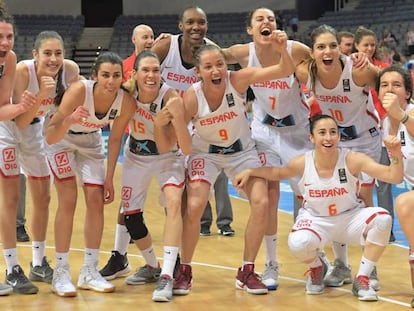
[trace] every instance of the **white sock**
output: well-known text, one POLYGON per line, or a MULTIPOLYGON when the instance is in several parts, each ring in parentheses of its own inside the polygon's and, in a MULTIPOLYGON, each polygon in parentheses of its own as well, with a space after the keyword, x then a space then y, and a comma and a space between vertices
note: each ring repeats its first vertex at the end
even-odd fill
POLYGON ((277 254, 277 234, 273 234, 275 235, 265 235, 263 241, 265 247, 266 259, 266 263, 275 262, 276 262, 277 254))
POLYGON ((3 250, 3 254, 5 259, 7 270, 7 274, 11 274, 12 273, 12 269, 14 266, 20 264, 18 263, 17 252, 17 248, 12 248, 10 249, 5 249, 3 250))
POLYGON ((179 249, 179 247, 175 246, 164 246, 164 258, 161 275, 168 275, 173 278, 173 273, 179 249))
POLYGON ((94 265, 98 260, 99 249, 95 249, 85 248, 84 259, 84 264, 87 265, 94 265))
POLYGON ((115 239, 115 243, 114 250, 118 251, 121 255, 125 255, 126 254, 131 237, 126 226, 125 225, 117 224, 116 226, 115 239))
POLYGON ((56 267, 61 267, 70 265, 69 264, 69 260, 68 262, 69 257, 69 253, 67 252, 62 253, 58 252, 57 251, 55 256, 56 260, 56 267))
POLYGON ((347 244, 345 244, 337 242, 333 242, 332 244, 332 248, 335 258, 340 260, 346 265, 348 265, 348 248, 347 244))
POLYGON ((159 267, 158 259, 157 258, 154 251, 153 246, 151 246, 144 250, 141 250, 141 253, 146 263, 147 264, 152 267, 155 268, 159 267))
POLYGON ((45 249, 46 241, 32 241, 32 265, 33 267, 42 265, 42 261, 45 253, 45 249))
POLYGON ((355 276, 359 276, 361 275, 369 277, 376 263, 376 262, 371 261, 366 258, 363 256, 362 256, 359 269, 357 275, 355 276))

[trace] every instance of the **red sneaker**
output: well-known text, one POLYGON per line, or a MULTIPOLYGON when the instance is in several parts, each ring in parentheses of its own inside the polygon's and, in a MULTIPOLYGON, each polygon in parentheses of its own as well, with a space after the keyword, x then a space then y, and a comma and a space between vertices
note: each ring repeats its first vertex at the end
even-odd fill
POLYGON ((190 291, 192 286, 192 269, 191 265, 181 264, 178 271, 173 284, 173 294, 176 295, 185 295, 189 294, 190 291))
POLYGON ((238 274, 237 274, 235 286, 239 289, 245 290, 249 293, 254 294, 268 294, 268 289, 265 284, 262 283, 259 278, 254 271, 254 264, 248 264, 243 266, 243 271, 241 267, 238 270, 238 274))

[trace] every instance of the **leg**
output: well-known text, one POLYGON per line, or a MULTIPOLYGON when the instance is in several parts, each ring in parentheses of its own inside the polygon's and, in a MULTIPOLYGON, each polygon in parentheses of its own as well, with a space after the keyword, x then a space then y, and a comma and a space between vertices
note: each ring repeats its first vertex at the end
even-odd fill
POLYGON ((320 251, 322 248, 320 236, 316 234, 314 230, 301 230, 299 229, 290 233, 288 237, 288 245, 292 255, 300 261, 309 265, 308 277, 306 282, 305 293, 314 295, 317 294, 322 294, 324 290, 324 286, 323 279, 326 272, 327 268, 322 259, 318 256, 320 251))
POLYGON ((277 247, 277 237, 278 215, 278 205, 280 193, 280 182, 268 182, 268 196, 269 204, 267 222, 266 229, 263 240, 265 248, 266 256, 266 261, 265 268, 264 272, 262 276, 262 282, 266 285, 269 290, 276 290, 279 284, 278 279, 277 247))
MULTIPOLYGON (((381 181, 378 180, 377 183, 378 183, 377 188, 377 196, 378 206, 382 207, 387 210, 390 214, 393 220, 394 220, 394 209, 393 205, 392 186, 391 184, 381 181)), ((390 163, 387 150, 385 147, 382 147, 381 157, 380 159, 380 163, 385 165, 389 165, 390 163)), ((395 238, 393 233, 391 230, 390 241, 391 242, 395 241, 395 238)))
MULTIPOLYGON (((16 228, 15 226, 17 206, 19 198, 19 181, 18 174, 14 176, 0 177, 0 188, 2 192, 0 209, 1 209, 0 229, 1 237, 3 244, 3 252, 6 264, 6 283, 12 287, 14 292, 24 294, 34 294, 38 292, 38 288, 30 282, 30 281, 25 275, 18 261, 16 245, 16 228)), ((6 293, 10 290, 6 287, 6 293)))
POLYGON ((211 233, 210 229, 212 222, 213 218, 212 214, 212 210, 211 206, 210 201, 208 201, 204 210, 203 214, 201 218, 201 224, 200 235, 203 236, 209 236, 211 233))
POLYGON ((33 205, 31 221, 32 235, 33 235, 32 242, 32 261, 30 265, 30 271, 29 278, 33 281, 40 281, 48 283, 52 283, 53 273, 53 269, 50 267, 46 257, 45 258, 46 239, 49 212, 50 192, 50 178, 49 176, 42 178, 34 178, 30 176, 27 179, 33 201, 33 205))
MULTIPOLYGON (((163 264, 159 281, 157 287, 153 293, 152 299, 155 301, 169 301, 172 299, 173 291, 173 275, 180 244, 183 228, 183 221, 181 213, 181 201, 183 190, 184 189, 173 186, 164 186, 164 193, 167 204, 167 215, 164 230, 164 247, 163 264)), ((180 294, 188 294, 191 288, 191 269, 188 276, 190 280, 190 286, 180 291, 180 294)), ((182 269, 180 274, 181 278, 186 271, 182 269)))
POLYGON ((83 187, 86 206, 84 234, 85 244, 85 252, 84 263, 81 269, 77 284, 78 288, 85 289, 90 289, 99 292, 112 292, 115 290, 115 286, 104 279, 99 273, 97 269, 98 265, 98 260, 99 250, 102 238, 104 221, 104 213, 103 186, 95 185, 84 185, 83 187))
POLYGON ((124 215, 122 211, 121 204, 118 212, 117 219, 117 223, 115 233, 115 244, 111 256, 108 261, 106 265, 99 271, 102 276, 107 280, 111 280, 120 277, 124 276, 131 271, 127 256, 127 250, 131 237, 125 225, 124 215))
POLYGON ((264 179, 258 178, 250 178, 245 190, 250 202, 250 214, 245 232, 245 243, 242 267, 239 268, 236 280, 236 288, 243 289, 252 294, 266 294, 268 291, 266 285, 259 280, 254 272, 254 263, 265 233, 265 226, 268 215, 269 207, 267 183, 264 179))
POLYGON ((29 236, 26 231, 25 226, 26 220, 25 216, 26 198, 26 178, 24 174, 20 174, 19 176, 20 182, 20 189, 19 200, 18 204, 16 220, 17 234, 17 241, 20 242, 26 242, 30 240, 29 236))
POLYGON ((173 285, 173 293, 176 295, 185 295, 189 293, 191 289, 192 277, 192 271, 191 262, 198 241, 200 229, 200 221, 203 209, 206 205, 210 191, 210 185, 203 182, 192 182, 187 185, 186 194, 187 195, 182 197, 188 199, 181 203, 181 208, 183 220, 181 243, 181 264, 173 285))
POLYGON ((219 230, 219 233, 225 236, 230 236, 234 235, 234 231, 230 225, 233 220, 233 216, 232 207, 229 196, 228 189, 228 179, 226 175, 223 170, 222 170, 217 179, 214 185, 215 197, 217 218, 216 223, 219 230))
MULTIPOLYGON (((395 208, 398 219, 401 227, 408 241, 410 250, 414 250, 414 228, 412 224, 414 223, 414 191, 410 191, 399 195, 396 199, 395 204, 395 208)), ((413 290, 414 288, 414 265, 411 263, 414 258, 411 258, 411 253, 410 256, 411 278, 413 290)))
POLYGON ((354 295, 358 297, 359 300, 366 301, 376 301, 378 298, 369 278, 385 248, 388 243, 391 230, 392 222, 391 216, 388 214, 381 214, 377 213, 374 218, 370 220, 364 233, 366 237, 364 250, 359 269, 354 280, 352 290, 354 295))

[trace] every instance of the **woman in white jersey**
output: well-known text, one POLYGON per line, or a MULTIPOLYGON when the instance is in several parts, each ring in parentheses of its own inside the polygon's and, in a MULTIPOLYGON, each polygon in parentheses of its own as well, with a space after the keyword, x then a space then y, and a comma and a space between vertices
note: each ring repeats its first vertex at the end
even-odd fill
MULTIPOLYGON (((230 178, 244 168, 260 166, 260 162, 251 133, 245 107, 245 94, 250 84, 275 78, 286 76, 293 72, 294 65, 286 49, 286 33, 279 31, 274 31, 268 38, 281 55, 280 64, 263 68, 248 67, 234 72, 228 72, 223 53, 216 45, 203 45, 196 53, 196 69, 201 81, 193 85, 186 93, 184 97, 184 102, 186 113, 186 121, 191 121, 194 127, 193 140, 193 151, 190 156, 188 165, 187 208, 184 218, 184 226, 182 246, 182 264, 174 284, 174 294, 188 294, 191 288, 192 274, 191 261, 198 240, 200 227, 200 219, 209 195, 210 187, 215 181, 222 168, 230 178)), ((264 234, 268 204, 266 182, 261 179, 254 179, 248 186, 246 192, 251 204, 251 213, 246 229, 246 242, 242 265, 239 269, 236 282, 237 288, 243 289, 252 294, 262 294, 267 293, 267 287, 259 280, 254 272, 254 262, 264 234)))
MULTIPOLYGON (((206 36, 208 28, 208 22, 206 14, 200 7, 195 6, 191 6, 184 9, 179 19, 178 27, 182 34, 165 36, 154 44, 152 50, 157 53, 161 61, 161 71, 162 77, 166 83, 175 89, 180 96, 183 96, 185 91, 194 83, 199 80, 194 68, 194 52, 201 46, 207 43, 213 43, 206 36)), ((222 208, 217 214, 222 215, 224 219, 217 219, 220 223, 223 222, 223 229, 226 227, 227 234, 234 234, 233 230, 227 225, 232 218, 232 208, 228 192, 228 180, 225 174, 220 174, 218 178, 218 185, 226 185, 226 187, 218 187, 214 194, 216 202, 221 202, 221 204, 216 204, 216 208, 222 208)), ((208 211, 203 216, 203 222, 211 222, 212 220, 208 215, 208 211)), ((208 203, 206 209, 211 209, 210 203, 208 203)), ((219 233, 223 234, 222 228, 219 228, 219 233)))
MULTIPOLYGON (((78 175, 84 191, 86 204, 85 229, 85 258, 77 284, 78 288, 89 289, 100 292, 110 292, 114 291, 114 285, 104 280, 97 270, 99 249, 102 237, 104 217, 104 203, 110 203, 113 199, 113 188, 104 185, 105 178, 104 157, 101 136, 101 129, 111 123, 123 122, 125 127, 136 106, 133 98, 121 89, 122 79, 122 59, 115 53, 107 52, 99 55, 91 71, 96 80, 84 80, 74 83, 65 93, 61 102, 46 128, 46 150, 50 166, 55 177, 54 181, 58 196, 58 207, 55 220, 55 234, 56 264, 53 276, 52 291, 60 296, 76 296, 76 290, 71 281, 68 258, 77 198, 77 183, 76 179, 78 175)), ((123 137, 120 133, 119 141, 123 137)))
MULTIPOLYGON (((379 118, 369 91, 375 84, 378 71, 374 65, 368 63, 368 66, 356 68, 353 64, 353 59, 340 53, 335 29, 327 25, 321 25, 313 30, 310 37, 311 41, 311 59, 297 66, 296 75, 300 82, 304 83, 312 91, 316 106, 318 103, 322 113, 332 116, 338 124, 341 136, 339 146, 349 148, 366 154, 376 161, 380 161, 381 149, 381 136, 379 128, 379 118)), ((330 272, 327 277, 327 286, 340 286, 345 282, 351 282, 351 272, 347 259, 347 249, 346 245, 334 243, 334 250, 335 256, 342 264, 335 260, 334 269, 343 271, 339 284, 332 280, 330 272)), ((363 174, 360 196, 365 202, 367 206, 373 206, 373 193, 374 179, 370 176, 363 174)), ((376 289, 380 288, 377 279, 373 285, 376 289)), ((376 280, 376 268, 372 277, 376 280)), ((341 271, 333 271, 334 276, 341 271)))
MULTIPOLYGON (((296 74, 300 82, 304 83, 312 91, 316 101, 319 105, 322 113, 330 115, 337 121, 341 136, 340 146, 365 153, 378 162, 381 152, 381 137, 378 126, 379 120, 369 93, 370 86, 375 87, 378 70, 371 64, 365 67, 355 68, 351 58, 340 53, 335 29, 326 25, 321 25, 313 30, 311 34, 311 58, 309 62, 304 62, 297 67, 296 74)), ((369 175, 364 177, 360 196, 368 205, 372 205, 372 192, 374 181, 369 175)))
MULTIPOLYGON (((122 209, 125 216, 125 224, 131 236, 146 262, 145 266, 138 269, 135 274, 127 277, 126 284, 136 285, 159 281, 152 298, 155 301, 170 301, 172 297, 172 285, 173 273, 181 239, 182 231, 181 200, 185 183, 184 154, 189 154, 191 150, 191 138, 184 119, 184 108, 181 97, 170 87, 161 81, 160 63, 157 55, 149 50, 139 53, 134 63, 132 79, 127 82, 126 86, 137 102, 137 108, 129 124, 130 133, 125 148, 122 169, 122 209), (151 236, 145 223, 143 215, 147 192, 152 180, 156 175, 166 204, 166 218, 164 234, 164 258, 161 270, 153 248, 151 236), (182 152, 178 152, 178 144, 182 152)), ((119 149, 119 141, 115 141, 109 137, 107 183, 111 182, 114 172, 119 149)), ((122 124, 116 124, 111 128, 111 133, 118 137, 122 134, 122 124)))
MULTIPOLYGON (((12 15, 10 15, 4 2, 0 0, 0 121, 9 120, 26 111, 32 107, 35 103, 36 99, 34 95, 27 92, 25 97, 18 103, 14 105, 10 105, 10 99, 12 95, 13 84, 15 79, 16 65, 16 55, 13 51, 14 41, 14 21, 12 15)), ((0 210, 1 214, 0 231, 3 248, 3 253, 7 262, 7 258, 11 253, 17 266, 18 264, 16 246, 16 230, 15 226, 17 205, 19 200, 18 196, 19 190, 19 174, 10 178, 4 178, 7 167, 2 159, 1 161, 1 189, 1 199, 0 210), (8 195, 11 193, 18 193, 14 195, 8 195)), ((18 292, 36 293, 37 289, 26 277, 22 278, 23 282, 19 282, 19 288, 25 289, 18 292)), ((7 295, 13 290, 17 292, 17 287, 0 283, 0 295, 7 295)), ((16 161, 16 154, 13 149, 10 149, 8 161, 16 161)), ((13 263, 7 265, 6 275, 8 272, 12 273, 13 263)), ((12 280, 13 284, 16 278, 12 280)), ((9 283, 6 278, 6 283, 9 283)))
MULTIPOLYGON (((32 238, 32 259, 29 276, 29 280, 51 283, 53 272, 45 256, 46 238, 49 211, 50 191, 50 173, 44 148, 43 125, 46 113, 54 108, 54 102, 59 100, 59 96, 69 84, 79 78, 79 67, 72 61, 64 59, 64 45, 61 36, 53 31, 45 31, 38 34, 34 44, 33 59, 20 61, 16 67, 16 76, 12 99, 14 103, 18 103, 30 93, 36 96, 35 106, 12 120, 0 124, 0 132, 3 138, 0 143, 2 154, 1 161, 4 168, 5 185, 11 183, 15 185, 14 177, 18 177, 21 169, 27 177, 33 203, 33 207, 31 223, 32 238), (3 156, 7 153, 12 153, 17 156, 11 161, 3 156)), ((15 245, 12 247, 5 246, 5 256, 7 267, 7 279, 10 284, 16 284, 14 292, 29 293, 37 292, 37 287, 24 278, 24 273, 19 265, 15 245)), ((19 196, 19 187, 7 188, 7 196, 14 198, 19 196)), ((7 213, 6 221, 10 221, 15 213, 7 213)), ((13 205, 9 207, 16 211, 17 207, 17 201, 13 201, 13 205)), ((8 234, 12 234, 11 230, 8 234)))
MULTIPOLYGON (((250 86, 254 92, 255 98, 253 105, 252 135, 263 166, 281 166, 287 163, 290 159, 311 149, 312 146, 308 138, 309 126, 309 108, 300 85, 293 74, 287 77, 255 83, 250 86)), ((275 15, 272 10, 261 7, 251 12, 248 17, 247 33, 252 36, 253 42, 235 45, 223 50, 227 63, 238 63, 243 68, 251 66, 260 68, 278 64, 281 57, 267 37, 277 28, 275 15)), ((269 210, 268 222, 264 238, 264 244, 266 252, 266 260, 265 267, 262 277, 262 281, 271 291, 278 288, 278 265, 276 256, 277 240, 277 210, 280 192, 280 181, 275 181, 268 182, 269 210)), ((297 41, 287 40, 287 50, 296 65, 309 58, 310 48, 297 41)), ((297 180, 291 183, 295 194, 299 197, 299 192, 296 186, 297 180)))
POLYGON ((360 186, 359 174, 363 172, 376 178, 392 183, 401 183, 403 172, 403 163, 400 142, 396 136, 387 136, 384 141, 391 155, 392 160, 390 166, 381 165, 365 154, 347 149, 338 148, 340 133, 338 126, 333 118, 327 115, 316 115, 311 119, 310 128, 310 139, 314 145, 314 149, 294 158, 283 168, 267 167, 248 169, 237 175, 233 182, 238 189, 245 189, 246 184, 250 179, 259 177, 271 180, 277 180, 300 176, 299 187, 304 199, 303 206, 300 210, 296 221, 288 238, 288 242, 291 253, 302 262, 309 265, 309 273, 305 291, 308 294, 322 294, 324 289, 323 278, 327 268, 320 259, 319 252, 328 243, 334 241, 345 243, 365 245, 359 269, 353 282, 352 293, 363 301, 374 301, 378 300, 375 290, 371 286, 368 277, 388 243, 392 222, 389 214, 385 209, 378 207, 366 208, 365 202, 359 198, 358 194, 360 186))
MULTIPOLYGON (((414 105, 411 101, 413 89, 411 74, 408 70, 398 65, 392 65, 381 72, 379 78, 377 89, 382 105, 387 112, 387 116, 384 120, 383 124, 385 133, 399 137, 401 141, 404 164, 404 179, 410 188, 413 189, 414 185, 414 105)), ((414 221, 414 191, 412 190, 399 195, 398 195, 395 201, 395 209, 402 229, 409 243, 409 254, 408 258, 410 265, 412 286, 414 289, 414 229, 413 225, 414 221)), ((414 298, 410 304, 414 307, 414 298)))

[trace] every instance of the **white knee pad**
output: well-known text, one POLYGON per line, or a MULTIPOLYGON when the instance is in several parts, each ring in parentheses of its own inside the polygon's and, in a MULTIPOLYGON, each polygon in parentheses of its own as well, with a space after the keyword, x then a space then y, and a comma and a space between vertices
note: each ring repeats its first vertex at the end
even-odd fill
POLYGON ((308 230, 297 230, 289 234, 288 241, 288 245, 291 252, 293 256, 302 262, 309 262, 315 259, 318 253, 320 246, 320 239, 312 232, 308 230))
POLYGON ((373 220, 368 226, 367 236, 366 240, 371 243, 376 244, 382 246, 386 246, 388 243, 391 230, 392 226, 392 217, 388 214, 381 214, 376 216, 373 220))

